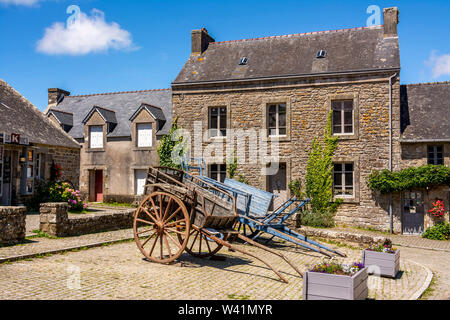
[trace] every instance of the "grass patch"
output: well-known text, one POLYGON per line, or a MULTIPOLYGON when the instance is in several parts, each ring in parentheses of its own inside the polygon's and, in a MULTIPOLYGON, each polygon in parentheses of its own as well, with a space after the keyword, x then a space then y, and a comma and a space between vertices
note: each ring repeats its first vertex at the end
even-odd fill
POLYGON ((121 203, 115 202, 112 202, 108 203, 101 203, 97 204, 96 202, 95 206, 99 206, 114 207, 121 207, 130 208, 134 208, 136 207, 129 203, 121 203))
POLYGON ((48 239, 61 239, 58 237, 52 236, 46 233, 41 231, 42 230, 35 230, 31 232, 35 234, 36 235, 28 237, 25 239, 47 238, 48 239))
POLYGON ((392 234, 388 231, 381 231, 374 228, 368 227, 350 227, 357 230, 373 232, 385 235, 390 235, 392 234))
POLYGON ((250 296, 244 295, 231 294, 227 294, 227 296, 229 299, 236 300, 250 300, 250 296))
POLYGON ((431 282, 429 286, 424 292, 420 298, 419 300, 426 300, 434 293, 435 289, 435 277, 436 277, 433 273, 433 276, 431 282))
POLYGON ((309 237, 320 242, 326 243, 328 244, 335 245, 338 247, 343 248, 347 248, 353 250, 361 250, 361 248, 360 247, 356 247, 349 244, 333 240, 329 239, 311 237, 309 237))

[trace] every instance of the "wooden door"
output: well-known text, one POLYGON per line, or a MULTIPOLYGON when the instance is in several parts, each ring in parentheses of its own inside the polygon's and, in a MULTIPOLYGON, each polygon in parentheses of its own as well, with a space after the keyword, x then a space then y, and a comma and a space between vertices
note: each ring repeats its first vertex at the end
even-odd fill
POLYGON ((402 228, 403 234, 416 235, 421 235, 424 231, 424 196, 422 192, 408 192, 403 193, 403 199, 402 228))
POLYGON ((287 181, 287 171, 285 163, 280 163, 278 172, 274 175, 268 177, 268 191, 276 195, 277 196, 274 200, 272 205, 270 209, 271 211, 276 210, 285 202, 286 202, 288 198, 287 181))
POLYGON ((101 170, 97 170, 99 171, 95 171, 95 201, 98 202, 103 202, 103 171, 101 170))

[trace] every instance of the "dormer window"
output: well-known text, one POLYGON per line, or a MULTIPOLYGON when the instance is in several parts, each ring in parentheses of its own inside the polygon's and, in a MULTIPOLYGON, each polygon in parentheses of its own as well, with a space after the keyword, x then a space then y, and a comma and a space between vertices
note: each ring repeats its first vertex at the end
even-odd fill
POLYGON ((137 147, 140 148, 149 148, 153 146, 153 128, 152 123, 137 123, 136 125, 137 139, 137 147))

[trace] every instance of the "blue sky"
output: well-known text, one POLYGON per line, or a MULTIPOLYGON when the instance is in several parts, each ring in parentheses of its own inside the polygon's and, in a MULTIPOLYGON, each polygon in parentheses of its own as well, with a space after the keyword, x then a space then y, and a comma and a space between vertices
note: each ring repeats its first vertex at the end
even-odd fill
POLYGON ((450 80, 450 0, 424 1, 363 1, 359 0, 337 1, 249 0, 205 1, 182 1, 56 0, 0 0, 0 78, 8 82, 43 111, 47 103, 47 87, 58 87, 69 91, 75 95, 105 92, 169 88, 190 54, 190 30, 205 27, 216 40, 220 41, 365 26, 369 15, 365 12, 371 4, 381 7, 399 6, 400 11, 399 32, 402 68, 401 83, 412 83, 450 80), (67 19, 77 12, 66 13, 69 5, 78 5, 82 12, 79 21, 84 21, 81 38, 77 38, 67 27, 67 19))

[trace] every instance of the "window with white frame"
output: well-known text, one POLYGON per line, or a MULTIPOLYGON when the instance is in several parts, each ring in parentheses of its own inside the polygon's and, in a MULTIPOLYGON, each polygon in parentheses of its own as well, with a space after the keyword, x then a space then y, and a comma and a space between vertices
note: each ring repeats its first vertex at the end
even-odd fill
POLYGON ((443 145, 436 145, 434 146, 428 146, 427 156, 428 158, 428 164, 431 165, 444 165, 444 149, 443 145))
POLYGON ((26 194, 32 194, 34 190, 35 166, 35 156, 34 158, 35 152, 32 150, 28 150, 27 153, 27 169, 26 190, 26 194))
POLYGON ((227 134, 227 108, 225 107, 211 107, 213 108, 209 108, 209 127, 210 137, 221 137, 221 136, 225 137, 227 134))
POLYGON ((354 163, 335 163, 334 166, 333 174, 334 180, 333 178, 334 192, 335 196, 346 197, 354 197, 354 163))
POLYGON ((147 175, 147 171, 145 170, 135 170, 135 185, 136 195, 141 196, 139 195, 144 195, 146 181, 147 175))
POLYGON ((226 164, 213 164, 209 166, 209 177, 212 179, 222 183, 225 181, 227 173, 226 166, 226 164))
POLYGON ((102 149, 103 147, 103 140, 104 142, 103 133, 103 126, 90 126, 89 128, 89 132, 90 148, 93 149, 102 149))
POLYGON ((272 104, 268 106, 268 132, 269 136, 287 136, 287 119, 286 104, 272 104))
POLYGON ((4 155, 4 150, 2 145, 0 145, 0 196, 2 196, 3 186, 3 167, 4 163, 3 159, 4 155))
POLYGON ((152 124, 150 123, 138 123, 137 125, 136 123, 137 141, 137 147, 142 148, 148 147, 152 147, 153 145, 153 133, 152 124))
POLYGON ((350 135, 354 133, 354 123, 353 118, 354 111, 353 100, 343 100, 341 101, 332 101, 332 113, 333 111, 332 124, 333 134, 338 135, 350 135))

